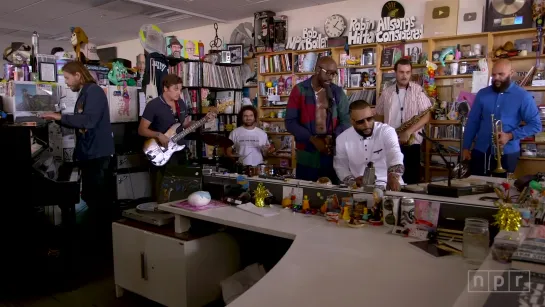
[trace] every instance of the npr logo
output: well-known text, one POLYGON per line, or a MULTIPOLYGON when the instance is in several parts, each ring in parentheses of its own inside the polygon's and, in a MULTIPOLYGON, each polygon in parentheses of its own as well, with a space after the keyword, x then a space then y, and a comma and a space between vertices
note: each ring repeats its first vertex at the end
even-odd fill
POLYGON ((468 271, 468 292, 496 292, 503 293, 512 292, 525 293, 530 292, 530 287, 527 286, 530 284, 530 271, 522 270, 473 270, 468 271))

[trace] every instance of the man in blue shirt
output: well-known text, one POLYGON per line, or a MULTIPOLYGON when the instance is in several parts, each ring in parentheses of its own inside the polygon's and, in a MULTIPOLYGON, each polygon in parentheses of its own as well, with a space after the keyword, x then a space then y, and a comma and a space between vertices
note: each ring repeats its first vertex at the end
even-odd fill
POLYGON ((503 150, 501 161, 502 167, 510 173, 514 173, 520 154, 520 139, 533 135, 541 131, 542 127, 538 110, 533 98, 529 93, 511 81, 512 69, 510 61, 504 59, 496 62, 492 70, 492 85, 479 91, 469 115, 464 135, 463 146, 463 160, 471 160, 470 166, 472 175, 489 176, 497 166, 494 147, 492 143, 492 122, 491 115, 494 114, 494 120, 501 120, 503 124, 503 131, 498 134, 499 143, 503 150), (520 125, 523 120, 527 124, 523 126, 520 125), (474 141, 473 150, 470 150, 474 141))

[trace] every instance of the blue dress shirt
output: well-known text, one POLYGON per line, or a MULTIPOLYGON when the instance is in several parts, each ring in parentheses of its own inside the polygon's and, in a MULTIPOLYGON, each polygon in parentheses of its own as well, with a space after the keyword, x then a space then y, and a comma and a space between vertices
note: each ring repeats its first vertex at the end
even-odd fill
POLYGON ((491 145, 492 129, 491 114, 494 114, 494 119, 503 121, 503 131, 512 133, 513 139, 506 144, 503 149, 504 154, 516 153, 520 151, 520 139, 522 139, 535 134, 541 132, 542 126, 538 109, 532 96, 522 88, 512 82, 504 93, 496 93, 491 86, 486 87, 478 92, 475 100, 469 115, 465 130, 463 144, 463 149, 470 149, 473 141, 475 140, 474 150, 486 153, 491 145), (526 126, 520 127, 521 120, 525 122, 526 126))

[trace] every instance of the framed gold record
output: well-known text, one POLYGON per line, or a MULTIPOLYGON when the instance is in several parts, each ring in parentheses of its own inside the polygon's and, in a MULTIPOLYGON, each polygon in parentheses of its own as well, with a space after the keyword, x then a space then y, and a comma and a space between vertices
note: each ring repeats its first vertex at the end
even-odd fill
POLYGON ((521 10, 524 6, 525 2, 525 0, 491 0, 492 8, 496 10, 499 13, 503 15, 511 15, 516 13, 521 10))
POLYGON ((510 30, 516 30, 530 28, 533 26, 532 5, 533 0, 487 0, 487 3, 485 11, 485 32, 490 32, 510 30))

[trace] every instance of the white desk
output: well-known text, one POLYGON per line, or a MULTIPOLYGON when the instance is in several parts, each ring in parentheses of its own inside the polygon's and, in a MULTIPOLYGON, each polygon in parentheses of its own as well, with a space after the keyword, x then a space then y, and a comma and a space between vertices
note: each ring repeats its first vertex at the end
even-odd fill
POLYGON ((324 218, 293 213, 289 210, 283 210, 280 215, 266 218, 232 207, 226 207, 207 210, 200 212, 193 212, 174 207, 167 203, 159 206, 160 209, 181 216, 190 217, 280 237, 294 239, 294 243, 275 267, 260 281, 229 305, 234 307, 323 306, 370 306, 437 307, 452 306, 466 286, 468 268, 460 256, 449 256, 436 258, 409 244, 410 239, 400 237, 386 233, 388 228, 384 226, 368 226, 361 229, 355 229, 327 223, 324 218))

